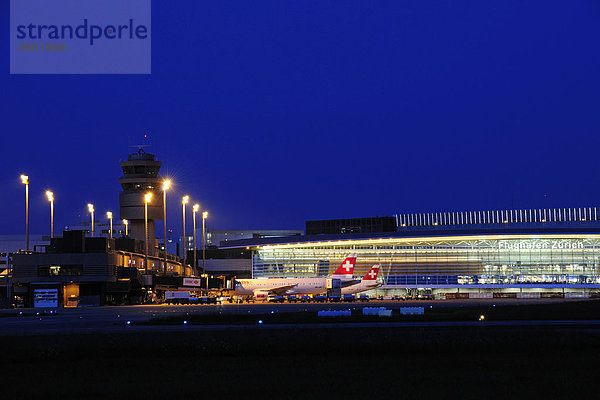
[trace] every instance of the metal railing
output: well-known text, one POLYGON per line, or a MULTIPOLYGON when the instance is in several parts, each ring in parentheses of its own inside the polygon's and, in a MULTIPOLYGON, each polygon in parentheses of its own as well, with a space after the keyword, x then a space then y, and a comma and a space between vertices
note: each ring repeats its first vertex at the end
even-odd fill
POLYGON ((600 216, 597 207, 587 207, 585 208, 560 208, 526 209, 500 210, 454 212, 421 213, 405 214, 400 214, 396 215, 398 227, 419 226, 458 225, 487 224, 501 224, 542 222, 598 221, 600 216))

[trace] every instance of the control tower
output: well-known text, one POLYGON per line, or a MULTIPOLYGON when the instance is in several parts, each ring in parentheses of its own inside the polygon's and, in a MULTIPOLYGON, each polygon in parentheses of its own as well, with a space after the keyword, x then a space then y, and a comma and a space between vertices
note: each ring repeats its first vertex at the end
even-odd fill
POLYGON ((148 249, 149 255, 156 255, 155 228, 155 220, 163 219, 163 201, 161 191, 161 179, 158 174, 162 163, 155 160, 155 156, 144 151, 141 145, 138 151, 128 155, 128 160, 120 162, 123 174, 119 180, 123 190, 119 193, 119 203, 120 219, 129 219, 130 236, 136 239, 145 240, 144 195, 149 192, 153 193, 152 200, 148 205, 148 249))

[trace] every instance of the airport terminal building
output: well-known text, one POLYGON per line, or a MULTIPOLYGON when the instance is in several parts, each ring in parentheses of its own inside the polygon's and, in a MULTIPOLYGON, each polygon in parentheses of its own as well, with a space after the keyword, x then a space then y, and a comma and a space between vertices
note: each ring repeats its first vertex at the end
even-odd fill
MULTIPOLYGON (((492 295, 507 293, 568 293, 576 297, 578 293, 583 297, 600 291, 600 214, 598 208, 540 209, 409 214, 396 214, 396 232, 360 232, 360 227, 353 227, 352 233, 318 234, 285 238, 251 239, 223 243, 222 248, 244 247, 252 250, 252 277, 309 277, 330 275, 348 253, 357 253, 358 257, 354 276, 363 276, 373 264, 381 264, 379 279, 382 285, 376 293, 392 295, 425 291, 429 293, 482 293, 492 295)), ((349 230, 342 226, 340 232, 349 230)))

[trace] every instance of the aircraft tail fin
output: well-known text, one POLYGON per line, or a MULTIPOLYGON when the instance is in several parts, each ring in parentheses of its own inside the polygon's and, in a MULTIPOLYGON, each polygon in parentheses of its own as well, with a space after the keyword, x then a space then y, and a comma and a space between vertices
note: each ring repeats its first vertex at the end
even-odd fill
POLYGON ((353 273, 356 261, 357 255, 355 254, 349 254, 346 258, 340 265, 334 273, 333 275, 343 275, 347 276, 349 275, 351 277, 353 273))
POLYGON ((364 277, 363 280, 368 281, 375 281, 377 278, 379 271, 380 265, 373 265, 372 267, 367 273, 364 277))

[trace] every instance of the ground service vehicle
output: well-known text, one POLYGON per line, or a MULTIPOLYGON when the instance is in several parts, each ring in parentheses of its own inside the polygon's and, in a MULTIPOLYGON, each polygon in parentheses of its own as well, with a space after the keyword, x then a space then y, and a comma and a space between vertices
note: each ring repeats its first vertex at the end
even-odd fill
POLYGON ((323 294, 319 295, 315 295, 313 298, 314 301, 317 302, 323 302, 323 303, 327 301, 327 299, 328 299, 326 295, 322 295, 323 294))
POLYGON ((190 296, 190 292, 188 291, 166 291, 165 294, 165 302, 168 304, 185 304, 189 303, 190 296))
POLYGON ((300 302, 305 303, 307 303, 311 301, 311 297, 308 295, 302 295, 300 298, 300 302))
POLYGON ((205 296, 199 298, 200 302, 200 304, 217 304, 217 298, 215 297, 209 297, 205 296))
POLYGON ((343 301, 346 302, 355 302, 356 300, 356 298, 354 294, 344 294, 342 298, 343 301))
POLYGON ((275 296, 269 295, 267 299, 268 302, 281 303, 285 302, 284 301, 284 297, 280 295, 273 295, 275 296))
POLYGON ((287 301, 290 303, 296 303, 299 299, 300 298, 296 295, 288 295, 287 297, 287 301))

